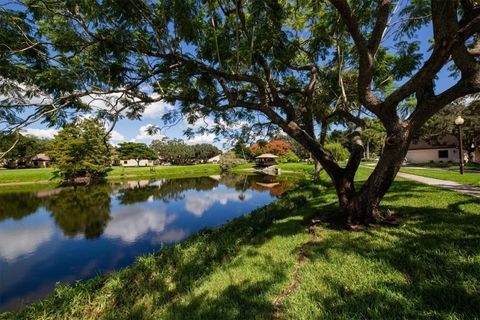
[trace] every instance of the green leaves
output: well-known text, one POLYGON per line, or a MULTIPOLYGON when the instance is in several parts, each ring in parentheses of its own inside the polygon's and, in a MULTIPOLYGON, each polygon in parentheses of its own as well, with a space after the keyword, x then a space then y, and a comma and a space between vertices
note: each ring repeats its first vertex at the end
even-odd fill
POLYGON ((125 142, 120 144, 116 150, 121 160, 127 160, 132 159, 136 160, 138 165, 140 160, 154 160, 158 159, 158 154, 153 150, 146 145, 147 144, 132 142, 125 142))
POLYGON ((93 177, 105 175, 110 169, 111 165, 110 152, 110 147, 107 142, 109 138, 103 125, 98 119, 92 118, 88 118, 80 121, 75 124, 66 125, 51 142, 50 148, 47 153, 52 159, 53 163, 60 171, 62 176, 66 179, 70 179, 81 176, 91 176, 93 177))

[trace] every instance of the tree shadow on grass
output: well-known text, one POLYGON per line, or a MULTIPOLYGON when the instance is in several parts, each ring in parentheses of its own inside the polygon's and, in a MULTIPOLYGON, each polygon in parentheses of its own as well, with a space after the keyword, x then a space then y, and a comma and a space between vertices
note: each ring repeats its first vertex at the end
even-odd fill
POLYGON ((325 263, 334 265, 340 254, 345 261, 344 270, 351 267, 353 272, 359 272, 354 268, 365 268, 365 273, 375 270, 376 275, 367 275, 372 278, 363 286, 358 286, 350 291, 345 289, 352 285, 351 281, 328 272, 324 275, 319 275, 318 280, 331 288, 334 293, 330 295, 314 293, 314 298, 323 310, 329 310, 330 314, 354 319, 361 318, 452 318, 478 319, 480 314, 480 202, 476 198, 445 192, 446 200, 437 195, 434 200, 426 201, 434 193, 443 192, 436 188, 399 181, 392 187, 392 193, 385 197, 388 206, 394 206, 395 210, 404 218, 404 226, 393 228, 378 228, 368 229, 362 232, 337 234, 309 246, 309 257, 312 262, 325 263), (400 275, 400 279, 386 281, 384 271, 390 274, 400 275), (409 202, 396 192, 417 195, 409 202), (354 257, 359 265, 354 267, 347 257, 354 257), (431 203, 438 199, 438 205, 431 203), (360 264, 366 262, 369 268, 360 264))
POLYGON ((266 262, 270 267, 271 277, 257 281, 245 281, 239 284, 229 286, 216 298, 197 296, 186 304, 180 304, 179 300, 196 288, 211 274, 224 264, 237 257, 245 244, 259 246, 274 237, 288 237, 302 232, 305 227, 300 223, 301 219, 284 219, 291 217, 294 209, 306 203, 309 193, 300 191, 292 193, 286 198, 254 211, 249 215, 241 217, 217 229, 208 229, 200 232, 174 247, 165 248, 152 255, 139 258, 132 266, 107 276, 98 277, 92 281, 80 282, 76 288, 65 287, 56 289, 55 293, 14 316, 24 318, 36 318, 39 314, 52 313, 54 318, 70 317, 75 318, 156 319, 155 312, 166 309, 169 317, 175 318, 177 314, 188 314, 192 317, 203 318, 208 315, 219 315, 224 311, 226 316, 216 317, 224 319, 234 315, 239 315, 243 318, 250 319, 257 313, 271 313, 271 301, 267 301, 262 293, 286 277, 289 270, 277 268, 272 270, 271 263, 266 262))
POLYGON ((265 319, 270 318, 273 311, 272 301, 266 298, 275 286, 287 279, 288 275, 288 271, 280 265, 275 265, 272 257, 268 255, 264 255, 261 262, 256 263, 256 267, 262 269, 268 269, 269 271, 264 278, 260 279, 249 278, 248 280, 238 280, 232 279, 231 284, 226 286, 218 292, 203 291, 199 293, 193 294, 186 299, 177 303, 169 304, 164 316, 167 319, 265 319))

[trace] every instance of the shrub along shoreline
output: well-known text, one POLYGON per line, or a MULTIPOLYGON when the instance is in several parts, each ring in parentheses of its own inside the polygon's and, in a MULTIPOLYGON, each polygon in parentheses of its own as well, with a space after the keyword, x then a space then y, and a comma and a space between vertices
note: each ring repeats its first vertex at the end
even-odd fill
MULTIPOLYGON (((60 286, 47 298, 16 313, 7 313, 0 317, 7 319, 107 318, 112 319, 253 319, 281 318, 292 319, 430 318, 475 319, 480 308, 480 203, 476 198, 397 178, 382 204, 401 216, 402 222, 399 227, 381 227, 352 232, 321 225, 309 226, 307 222, 318 213, 329 212, 336 209, 336 197, 328 182, 317 184, 307 181, 275 202, 215 229, 205 230, 172 247, 165 248, 153 254, 139 257, 133 265, 114 273, 78 283, 76 287, 60 286)), ((360 169, 358 176, 360 182, 366 178, 370 170, 360 169)))

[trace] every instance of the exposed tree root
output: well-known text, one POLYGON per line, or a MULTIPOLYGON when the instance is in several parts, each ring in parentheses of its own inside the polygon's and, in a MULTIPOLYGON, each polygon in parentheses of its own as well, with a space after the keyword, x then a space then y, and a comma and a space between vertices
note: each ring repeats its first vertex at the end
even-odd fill
POLYGON ((364 230, 367 228, 372 228, 384 226, 391 227, 397 227, 401 225, 401 219, 397 216, 396 212, 389 210, 386 212, 369 221, 370 222, 364 224, 347 222, 344 216, 340 215, 337 211, 324 213, 313 218, 309 222, 310 226, 324 225, 331 229, 335 229, 355 231, 359 231, 364 230))
POLYGON ((295 292, 300 285, 301 281, 300 276, 300 271, 307 259, 307 255, 306 254, 308 246, 320 242, 320 237, 316 233, 317 226, 313 225, 309 225, 308 232, 314 235, 314 239, 308 241, 302 244, 300 248, 296 264, 295 265, 292 280, 288 287, 283 290, 274 300, 272 303, 273 310, 272 319, 276 319, 280 317, 281 313, 281 308, 285 300, 291 295, 295 292))

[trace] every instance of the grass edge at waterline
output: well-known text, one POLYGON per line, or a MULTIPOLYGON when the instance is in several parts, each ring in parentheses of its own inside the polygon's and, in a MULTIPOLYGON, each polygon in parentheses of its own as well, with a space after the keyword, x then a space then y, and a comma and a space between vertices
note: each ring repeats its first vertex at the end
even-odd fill
MULTIPOLYGON (((72 318, 208 319, 214 318, 231 319, 271 318, 273 314, 280 318, 292 319, 429 318, 475 319, 480 309, 480 227, 480 204, 478 199, 450 191, 397 178, 382 204, 401 216, 402 224, 396 227, 382 227, 353 232, 318 225, 313 230, 304 223, 317 213, 336 210, 336 196, 332 189, 307 181, 277 201, 215 229, 205 230, 172 247, 165 248, 153 254, 139 257, 134 264, 120 271, 88 281, 78 283, 76 287, 62 286, 47 298, 17 313, 5 314, 3 318, 43 319, 72 318)), ((360 182, 367 177, 371 170, 361 168, 358 175, 360 182)))

